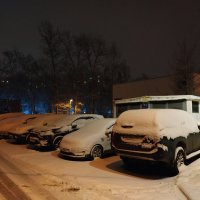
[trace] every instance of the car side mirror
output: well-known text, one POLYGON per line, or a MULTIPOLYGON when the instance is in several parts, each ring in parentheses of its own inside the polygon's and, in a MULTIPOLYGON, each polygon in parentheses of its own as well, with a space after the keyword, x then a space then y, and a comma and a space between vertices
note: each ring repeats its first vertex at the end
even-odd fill
POLYGON ((107 137, 111 137, 110 136, 112 132, 110 130, 106 130, 105 134, 107 137))

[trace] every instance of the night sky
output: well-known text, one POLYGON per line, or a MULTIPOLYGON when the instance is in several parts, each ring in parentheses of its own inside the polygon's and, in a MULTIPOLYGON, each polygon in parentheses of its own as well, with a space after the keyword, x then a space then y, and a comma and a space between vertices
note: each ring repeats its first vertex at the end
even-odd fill
POLYGON ((0 23, 1 27, 0 36, 0 51, 17 48, 27 53, 31 53, 35 56, 39 56, 39 37, 37 29, 42 20, 49 20, 55 25, 70 31, 74 34, 83 33, 102 36, 109 43, 114 41, 117 45, 131 69, 132 77, 137 77, 144 73, 152 77, 163 76, 171 73, 168 66, 173 53, 177 47, 177 43, 185 39, 191 44, 199 42, 200 36, 200 1, 184 0, 177 1, 173 0, 169 1, 165 0, 77 0, 0 0, 0 23))

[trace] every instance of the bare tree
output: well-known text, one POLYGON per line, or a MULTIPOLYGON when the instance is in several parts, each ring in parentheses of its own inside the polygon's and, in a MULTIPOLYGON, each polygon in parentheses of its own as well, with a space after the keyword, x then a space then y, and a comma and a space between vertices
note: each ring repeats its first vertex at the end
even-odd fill
POLYGON ((194 81, 195 63, 196 45, 194 45, 191 47, 189 47, 186 41, 182 41, 178 46, 178 48, 173 57, 172 69, 174 76, 172 77, 174 84, 175 82, 175 87, 174 89, 176 94, 194 94, 195 85, 194 81))
POLYGON ((105 58, 107 53, 107 51, 105 42, 106 41, 99 37, 93 37, 86 35, 80 35, 80 36, 76 38, 76 43, 79 49, 81 49, 82 55, 82 66, 80 67, 84 68, 85 75, 87 84, 87 90, 89 98, 90 112, 93 113, 95 112, 95 103, 100 97, 100 79, 103 68, 105 62, 105 58))
POLYGON ((43 52, 51 70, 52 88, 53 105, 54 104, 56 104, 58 100, 58 77, 61 53, 60 44, 60 33, 58 29, 59 28, 54 28, 54 27, 50 22, 46 21, 45 21, 41 23, 39 27, 39 32, 41 39, 42 48, 43 52))
POLYGON ((106 53, 106 48, 105 41, 98 37, 93 37, 86 35, 82 34, 77 36, 71 36, 69 32, 64 32, 61 37, 62 44, 65 61, 65 66, 67 66, 68 76, 68 80, 70 80, 69 87, 70 85, 72 95, 75 99, 75 102, 83 98, 85 102, 87 98, 89 102, 90 111, 88 112, 94 113, 94 106, 95 102, 99 97, 100 94, 99 87, 100 82, 99 82, 105 60, 106 53))
POLYGON ((125 61, 123 61, 119 52, 115 44, 113 43, 109 49, 107 51, 106 60, 104 68, 104 75, 108 77, 110 83, 113 84, 127 82, 129 79, 129 68, 125 61))
POLYGON ((127 81, 129 78, 129 69, 125 62, 121 58, 120 54, 114 44, 110 47, 106 47, 106 41, 99 37, 91 37, 91 36, 82 34, 77 36, 73 36, 68 32, 63 32, 61 36, 62 51, 64 58, 65 63, 64 66, 67 66, 68 78, 66 79, 70 80, 68 83, 68 93, 70 90, 71 96, 74 96, 75 101, 82 100, 89 105, 89 112, 94 113, 96 108, 98 107, 98 110, 103 110, 104 104, 108 104, 106 108, 111 107, 112 103, 112 87, 114 83, 119 83, 127 81))
POLYGON ((113 43, 108 49, 107 47, 107 52, 106 59, 103 72, 103 83, 102 92, 103 96, 107 96, 108 97, 106 102, 107 106, 107 110, 109 108, 112 108, 112 89, 114 84, 122 83, 124 82, 128 82, 129 78, 130 78, 129 74, 129 67, 126 63, 122 58, 115 44, 113 43))
POLYGON ((41 82, 40 69, 38 65, 36 60, 30 55, 25 55, 21 52, 18 50, 9 50, 11 51, 7 51, 3 52, 2 62, 1 64, 4 75, 3 88, 5 88, 4 93, 7 99, 12 98, 21 99, 21 101, 25 101, 30 105, 30 109, 31 113, 35 113, 36 112, 35 107, 38 95, 37 91, 41 85, 41 82))
POLYGON ((62 51, 64 71, 65 75, 65 80, 63 84, 64 86, 65 84, 65 90, 68 94, 69 97, 75 99, 75 101, 81 100, 80 99, 83 94, 83 85, 85 78, 85 71, 83 67, 83 62, 82 48, 77 44, 77 40, 76 37, 71 35, 70 32, 63 31, 60 37, 62 51))

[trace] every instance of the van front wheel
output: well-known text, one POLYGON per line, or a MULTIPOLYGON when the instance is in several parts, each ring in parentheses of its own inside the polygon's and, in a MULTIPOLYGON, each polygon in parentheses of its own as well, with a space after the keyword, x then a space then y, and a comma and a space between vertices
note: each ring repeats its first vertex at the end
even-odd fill
POLYGON ((177 174, 184 168, 185 164, 185 152, 183 148, 181 147, 177 147, 175 151, 174 163, 173 170, 175 174, 177 174))

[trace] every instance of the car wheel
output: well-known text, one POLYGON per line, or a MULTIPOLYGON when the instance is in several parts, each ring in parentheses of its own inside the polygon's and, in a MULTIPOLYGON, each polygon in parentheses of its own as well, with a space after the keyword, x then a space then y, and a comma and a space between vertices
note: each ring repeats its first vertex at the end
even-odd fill
POLYGON ((58 148, 61 141, 63 137, 64 136, 58 136, 54 138, 53 142, 53 146, 57 149, 58 148))
POLYGON ((103 150, 102 146, 98 145, 96 145, 92 148, 91 153, 91 158, 93 159, 98 157, 101 158, 103 154, 103 150))
POLYGON ((181 147, 177 147, 175 151, 174 163, 173 170, 174 173, 177 174, 181 171, 182 171, 182 170, 185 165, 185 152, 183 148, 181 147))

